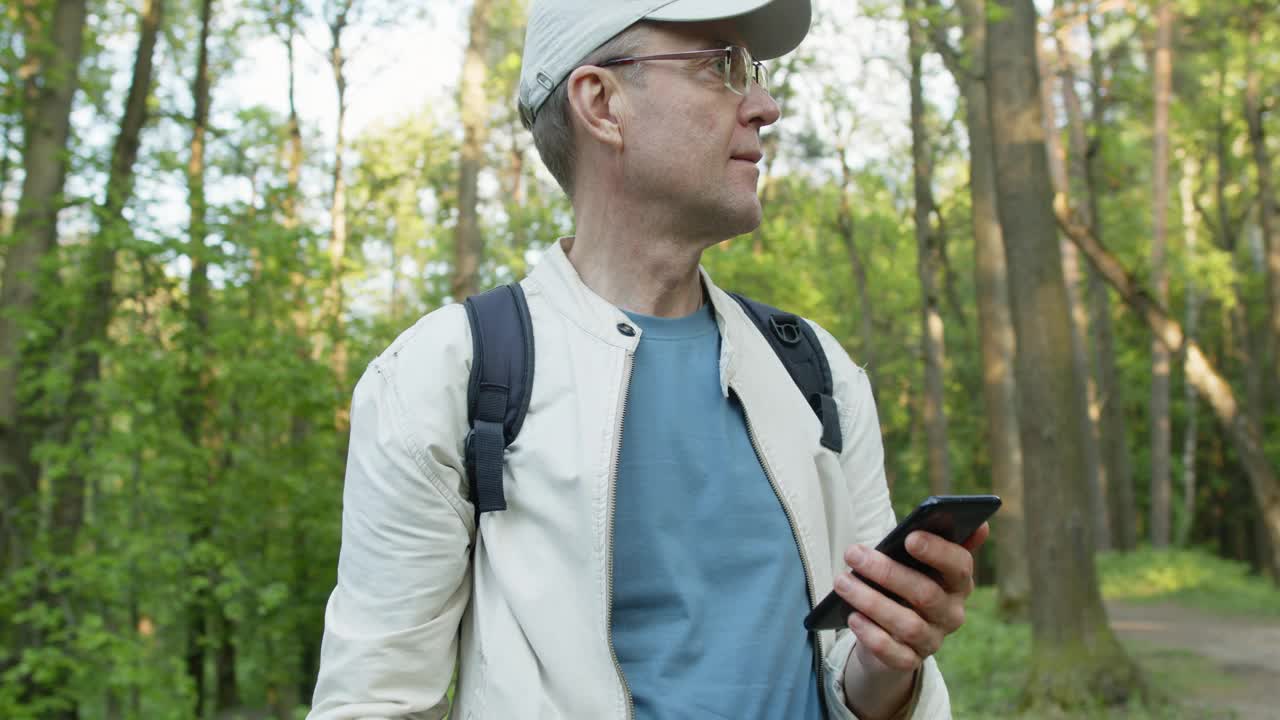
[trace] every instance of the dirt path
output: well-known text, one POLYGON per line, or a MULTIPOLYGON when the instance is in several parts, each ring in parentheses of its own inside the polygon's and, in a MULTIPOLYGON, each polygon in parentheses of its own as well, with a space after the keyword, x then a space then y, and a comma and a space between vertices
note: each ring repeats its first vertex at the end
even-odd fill
POLYGON ((1165 687, 1166 691, 1176 695, 1191 694, 1195 704, 1209 710, 1229 710, 1242 720, 1280 719, 1280 619, 1225 616, 1169 603, 1144 605, 1109 602, 1107 606, 1113 627, 1123 640, 1141 652, 1164 653, 1176 652, 1198 656, 1218 671, 1219 678, 1189 676, 1184 687, 1165 687))

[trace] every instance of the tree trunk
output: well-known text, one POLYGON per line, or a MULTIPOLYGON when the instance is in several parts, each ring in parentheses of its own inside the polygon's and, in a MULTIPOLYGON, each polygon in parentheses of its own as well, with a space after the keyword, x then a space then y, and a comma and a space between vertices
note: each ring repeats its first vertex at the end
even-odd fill
MULTIPOLYGON (((951 51, 941 52, 965 100, 970 157, 970 188, 972 228, 975 242, 975 279, 983 373, 983 394, 986 417, 985 433, 991 465, 993 491, 1003 499, 1001 511, 993 520, 998 600, 1001 615, 1009 619, 1025 617, 1029 605, 1030 583, 1026 553, 1026 529, 1023 502, 1023 468, 1017 418, 1014 375, 1015 341, 1010 311, 1004 243, 998 217, 987 84, 985 78, 986 0, 960 0, 959 6, 963 16, 963 47, 968 66, 962 66, 951 51)), ((945 33, 934 32, 935 42, 941 46, 946 42, 945 33)))
POLYGON ((1142 678, 1110 630, 1096 580, 1088 492, 1083 477, 1080 415, 1084 397, 1071 366, 1071 327, 1052 204, 1036 65, 1036 12, 1030 0, 1002 0, 997 20, 989 20, 986 49, 999 211, 1006 248, 1013 321, 1017 340, 1018 407, 1024 463, 1036 471, 1025 476, 1027 523, 1038 535, 1030 544, 1031 600, 1033 655, 1023 704, 1041 710, 1051 707, 1077 709, 1101 701, 1107 704, 1123 703, 1143 687, 1142 678))
MULTIPOLYGON (((300 182, 304 150, 296 99, 296 69, 294 44, 297 34, 298 0, 286 0, 284 42, 287 56, 288 92, 287 196, 284 208, 284 228, 295 233, 300 226, 300 182)), ((291 717, 299 704, 312 698, 309 689, 314 681, 309 675, 314 671, 299 654, 286 661, 285 667, 278 670, 277 679, 268 689, 273 690, 277 717, 291 717)), ((309 306, 306 298, 307 250, 301 234, 294 234, 295 241, 298 245, 290 275, 290 284, 294 299, 294 309, 291 314, 293 329, 297 339, 298 360, 305 365, 310 359, 306 342, 310 335, 311 320, 309 306)), ((305 448, 311 433, 311 424, 305 411, 296 405, 291 414, 290 429, 290 445, 297 450, 305 448)), ((306 590, 305 575, 292 584, 291 592, 302 597, 306 590)), ((306 629, 295 625, 291 629, 306 643, 306 629)), ((296 470, 305 473, 305 461, 300 461, 296 470)), ((295 539, 292 532, 286 531, 285 536, 291 540, 295 539)))
POLYGON ((286 179, 288 191, 284 205, 284 225, 291 230, 296 229, 300 223, 299 210, 300 175, 302 166, 303 150, 299 116, 296 103, 296 76, 294 42, 297 34, 297 0, 288 0, 285 4, 285 34, 284 41, 287 57, 288 142, 286 179))
MULTIPOLYGON (((19 123, 18 119, 11 115, 0 119, 0 198, 7 198, 9 194, 9 182, 13 167, 13 151, 17 143, 14 142, 13 134, 19 123)), ((12 234, 14 217, 8 212, 7 208, 0 208, 0 235, 6 236, 12 234)), ((0 252, 0 259, 5 256, 0 252)))
POLYGON ((486 72, 486 54, 489 43, 491 12, 491 0, 474 0, 470 17, 470 33, 468 46, 465 52, 461 78, 460 96, 461 118, 463 133, 459 162, 459 214, 455 234, 455 254, 454 273, 451 292, 454 300, 458 302, 479 291, 479 268, 484 252, 484 240, 479 226, 478 209, 478 176, 484 161, 488 105, 485 92, 486 72))
MULTIPOLYGON (((1084 481, 1088 491, 1095 550, 1107 550, 1111 545, 1106 502, 1106 477, 1101 461, 1096 413, 1096 387, 1093 381, 1088 354, 1089 328, 1081 290, 1083 285, 1078 258, 1072 246, 1065 240, 1059 242, 1063 261, 1063 273, 1071 325, 1072 366, 1077 384, 1084 392, 1083 405, 1084 411, 1079 418, 1083 442, 1084 481)), ((1054 102, 1054 77, 1051 60, 1044 54, 1043 45, 1037 45, 1041 95, 1042 118, 1050 179, 1055 193, 1069 193, 1069 182, 1067 164, 1059 135, 1054 102)))
POLYGON ((1264 383, 1262 370, 1263 362, 1261 346, 1265 345, 1259 328, 1250 321, 1248 310, 1249 303, 1243 278, 1252 272, 1238 255, 1239 241, 1244 235, 1245 214, 1234 215, 1231 211, 1232 180, 1236 170, 1233 166, 1233 132, 1228 107, 1228 56, 1223 35, 1222 45, 1217 48, 1220 63, 1218 69, 1217 96, 1219 110, 1215 127, 1216 173, 1214 188, 1217 220, 1212 232, 1217 243, 1236 263, 1238 271, 1231 284, 1236 301, 1229 309, 1228 313, 1233 331, 1228 337, 1228 345, 1236 356, 1244 377, 1245 387, 1243 401, 1244 411, 1260 428, 1266 405, 1263 396, 1264 383))
POLYGON ((219 613, 221 620, 219 631, 219 643, 215 657, 215 707, 218 714, 225 715, 241 705, 236 676, 237 653, 233 638, 235 626, 220 608, 219 613))
POLYGON ((1264 366, 1272 369, 1263 375, 1269 378, 1264 392, 1273 408, 1280 400, 1280 226, 1280 218, 1271 177, 1271 166, 1265 131, 1264 116, 1265 112, 1261 73, 1257 65, 1256 52, 1262 43, 1261 30, 1264 24, 1264 2, 1254 2, 1250 7, 1249 39, 1247 43, 1247 72, 1244 99, 1244 112, 1257 175, 1259 224, 1262 232, 1265 262, 1265 282, 1269 306, 1262 350, 1264 366))
POLYGON ((66 173, 71 109, 77 88, 87 9, 85 0, 57 0, 49 26, 33 21, 24 42, 29 54, 24 60, 24 70, 30 72, 25 82, 23 180, 13 229, 15 236, 4 257, 2 284, 0 288, 0 578, 7 568, 19 565, 28 549, 18 525, 33 516, 38 490, 39 467, 32 456, 39 423, 23 410, 21 373, 27 351, 23 341, 28 317, 41 309, 42 275, 47 272, 47 257, 56 246, 57 220, 66 173))
POLYGON ((1085 298, 1085 281, 1077 250, 1069 241, 1062 241, 1061 246, 1069 308, 1072 321, 1072 343, 1073 365, 1078 384, 1085 389, 1085 414, 1080 418, 1084 443, 1084 460, 1094 527, 1095 550, 1100 551, 1110 550, 1112 546, 1109 515, 1107 479, 1100 451, 1101 442, 1099 422, 1101 413, 1097 397, 1097 387, 1090 369, 1088 341, 1089 336, 1088 315, 1085 298))
POLYGON ((925 124, 926 109, 922 89, 922 60, 925 49, 925 35, 913 0, 906 0, 905 8, 908 22, 910 64, 911 124, 915 207, 914 214, 918 253, 917 267, 921 290, 921 339, 924 364, 924 385, 923 412, 927 443, 929 488, 934 495, 951 493, 952 482, 948 448, 948 437, 943 376, 945 361, 944 321, 941 314, 937 281, 939 243, 931 224, 934 207, 931 188, 932 178, 932 161, 925 124))
MULTIPOLYGON (((1186 339, 1180 326, 1152 296, 1137 284, 1114 256, 1099 244, 1084 225, 1076 220, 1066 198, 1059 196, 1055 209, 1059 225, 1131 308, 1172 352, 1183 348, 1186 354, 1185 367, 1186 376, 1223 426, 1245 470, 1262 521, 1266 527, 1272 548, 1280 548, 1280 480, 1271 466, 1262 445, 1260 428, 1253 416, 1241 409, 1236 397, 1225 377, 1216 369, 1197 343, 1186 339)), ((1274 553, 1262 563, 1272 577, 1280 584, 1280 553, 1274 553)))
MULTIPOLYGON (((189 234, 187 253, 191 266, 188 282, 186 324, 182 340, 184 352, 184 390, 178 416, 183 432, 192 449, 204 447, 204 408, 208 400, 208 385, 205 367, 208 360, 209 306, 207 201, 205 191, 205 158, 210 100, 208 45, 213 0, 200 0, 200 30, 195 76, 192 86, 193 105, 192 128, 187 171, 189 214, 189 234)), ((208 648, 208 619, 212 602, 207 589, 198 589, 189 600, 187 650, 188 670, 196 690, 195 717, 201 717, 209 696, 205 681, 205 660, 208 648)), ((190 510, 195 527, 189 540, 193 557, 203 556, 193 550, 209 541, 212 524, 209 516, 215 506, 207 494, 213 490, 210 469, 202 459, 203 453, 195 452, 189 468, 189 480, 194 502, 190 510)), ((213 571, 201 562, 195 562, 188 568, 193 587, 204 588, 201 580, 207 578, 214 584, 213 571)), ((219 692, 224 670, 218 666, 215 678, 219 692)), ((214 693, 214 710, 218 712, 221 692, 214 693)))
MULTIPOLYGON (((1122 551, 1135 549, 1137 540, 1136 525, 1137 514, 1125 415, 1121 402, 1120 384, 1112 325, 1111 299, 1104 280, 1090 264, 1087 269, 1088 324, 1092 331, 1092 366, 1096 374, 1096 401, 1099 444, 1102 466, 1100 473, 1105 477, 1111 545, 1122 551)), ((1056 34, 1061 63, 1062 91, 1068 120, 1069 138, 1069 175, 1077 186, 1083 188, 1081 208, 1095 237, 1102 237, 1101 202, 1097 195, 1101 159, 1100 146, 1105 102, 1102 89, 1103 75, 1101 55, 1094 51, 1089 58, 1093 89, 1091 109, 1095 137, 1089 141, 1082 105, 1075 88, 1074 58, 1064 24, 1056 34)), ((1085 19, 1091 39, 1096 32, 1090 16, 1085 19)))
MULTIPOLYGON (((57 435, 60 441, 70 441, 78 420, 93 415, 91 391, 100 375, 100 347, 105 343, 114 303, 114 285, 117 251, 123 240, 131 232, 123 211, 132 194, 135 165, 140 146, 141 132, 148 119, 148 100, 151 94, 154 52, 163 16, 164 0, 147 0, 140 23, 138 43, 131 81, 119 130, 112 152, 104 203, 100 210, 100 228, 91 241, 84 270, 87 287, 81 309, 73 323, 70 346, 72 357, 72 384, 67 409, 57 435)), ((83 485, 83 477, 74 481, 83 485)))
MULTIPOLYGON (((209 331, 209 295, 207 235, 207 203, 205 189, 205 158, 210 100, 210 86, 208 62, 208 44, 213 0, 200 0, 200 32, 195 76, 192 86, 193 103, 192 130, 187 171, 189 214, 189 235, 187 252, 191 265, 189 279, 187 308, 185 389, 180 415, 184 433, 193 447, 199 447, 203 441, 201 426, 207 390, 202 368, 206 360, 207 339, 209 331)), ((192 480, 205 482, 205 473, 201 472, 192 480)))
POLYGON ((842 143, 836 148, 841 164, 841 196, 837 218, 839 233, 849 260, 856 293, 858 298, 859 336, 858 342, 859 360, 874 371, 878 369, 874 326, 866 264, 857 245, 855 222, 850 198, 852 191, 852 172, 846 155, 847 147, 842 143))
MULTIPOLYGON (((344 157, 346 150, 345 126, 347 109, 346 96, 347 85, 346 62, 342 40, 355 0, 343 0, 337 4, 335 15, 329 19, 331 43, 329 60, 335 83, 337 99, 336 135, 331 206, 331 234, 329 248, 329 278, 325 296, 325 315, 330 341, 330 368, 342 398, 336 403, 334 422, 335 429, 340 437, 345 437, 349 426, 349 408, 346 400, 347 382, 347 350, 343 314, 343 281, 348 234, 346 220, 346 185, 344 167, 344 157)), ((341 443, 341 453, 345 458, 345 443, 341 443)))
MULTIPOLYGON (((1157 7, 1157 32, 1153 74, 1153 96, 1155 108, 1153 127, 1153 226, 1150 267, 1156 302, 1162 306, 1168 304, 1168 275, 1165 265, 1169 184, 1169 109, 1171 90, 1172 61, 1171 56, 1173 13, 1172 5, 1166 0, 1157 7)), ((1150 541, 1154 548, 1167 547, 1170 540, 1171 490, 1170 363, 1169 350, 1158 339, 1152 338, 1152 379, 1150 405, 1151 443, 1150 541)))
MULTIPOLYGON (((1196 455, 1198 440, 1198 399, 1194 388, 1190 382, 1184 382, 1185 403, 1188 417, 1183 439, 1182 456, 1182 481, 1183 491, 1181 520, 1177 527, 1176 544, 1181 548, 1188 544, 1194 526, 1196 490, 1196 455)), ((1189 158, 1183 162, 1183 172, 1180 184, 1180 196, 1185 245, 1188 258, 1194 260, 1197 242, 1197 216, 1194 206, 1194 179, 1198 173, 1194 162, 1189 158)), ((1195 342, 1201 299, 1192 274, 1187 280, 1185 328, 1188 339, 1195 342)))

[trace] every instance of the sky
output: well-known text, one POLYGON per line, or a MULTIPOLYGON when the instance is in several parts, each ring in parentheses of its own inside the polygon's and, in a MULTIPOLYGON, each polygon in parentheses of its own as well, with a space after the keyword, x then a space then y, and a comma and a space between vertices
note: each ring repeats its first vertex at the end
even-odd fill
MULTIPOLYGON (((351 138, 372 125, 391 122, 433 103, 453 103, 467 31, 467 2, 432 2, 429 18, 403 20, 364 38, 352 55, 348 123, 351 138)), ((806 47, 818 49, 840 80, 845 80, 862 141, 853 144, 854 166, 885 159, 908 142, 905 30, 897 21, 871 21, 860 17, 859 3, 846 0, 815 0, 816 11, 831 19, 806 39, 806 47)), ((324 25, 313 23, 307 27, 307 40, 298 44, 298 103, 305 120, 320 131, 328 144, 332 145, 337 105, 332 76, 322 53, 329 43, 324 25)), ((275 38, 263 37, 250 43, 234 80, 236 105, 262 104, 283 114, 286 110, 286 61, 283 47, 275 38)), ((810 93, 784 122, 790 130, 798 130, 800 121, 823 128, 823 110, 815 106, 817 85, 809 82, 810 93)), ((932 76, 927 82, 926 96, 945 107, 954 106, 954 90, 931 58, 932 76)))
MULTIPOLYGON (((395 21, 390 26, 356 38, 358 45, 350 50, 351 70, 348 92, 348 125, 352 138, 374 124, 390 122, 430 103, 450 103, 460 70, 463 47, 467 37, 467 18, 455 2, 437 2, 431 4, 430 17, 395 21)), ((297 43, 295 52, 298 58, 297 99, 301 113, 324 133, 329 143, 333 142, 337 103, 333 78, 323 51, 327 50, 329 40, 325 26, 314 21, 305 27, 307 37, 297 43)), ((255 39, 245 50, 244 69, 234 80, 238 105, 260 104, 287 113, 287 62, 284 46, 273 37, 255 39)))

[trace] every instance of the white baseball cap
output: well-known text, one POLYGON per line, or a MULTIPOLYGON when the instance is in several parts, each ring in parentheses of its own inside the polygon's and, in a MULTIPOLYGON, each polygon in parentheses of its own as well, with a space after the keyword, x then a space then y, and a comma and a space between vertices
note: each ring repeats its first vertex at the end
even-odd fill
POLYGON ((811 19, 811 0, 533 0, 530 4, 519 86, 519 109, 523 120, 530 126, 537 111, 552 92, 586 56, 637 21, 692 22, 733 19, 748 50, 756 59, 770 59, 782 56, 797 47, 809 30, 811 19))

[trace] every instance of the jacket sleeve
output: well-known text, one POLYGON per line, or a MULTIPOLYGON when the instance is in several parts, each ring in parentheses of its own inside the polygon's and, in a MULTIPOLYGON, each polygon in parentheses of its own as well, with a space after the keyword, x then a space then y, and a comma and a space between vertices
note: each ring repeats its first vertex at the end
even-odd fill
MULTIPOLYGON (((884 453, 879 422, 869 380, 865 371, 856 365, 832 335, 815 323, 811 323, 819 337, 831 368, 844 443, 840 459, 851 497, 858 500, 850 511, 855 518, 856 542, 874 547, 897 523, 890 500, 884 469, 884 453)), ((912 698, 901 717, 917 720, 937 720, 951 717, 948 692, 935 659, 931 657, 926 659, 917 676, 912 698)), ((851 657, 857 638, 848 628, 836 630, 835 639, 824 660, 827 672, 827 700, 834 719, 858 720, 845 704, 843 681, 845 666, 851 657)), ((835 552, 843 556, 844 548, 835 548, 835 552)))
POLYGON ((336 585, 327 604, 318 678, 310 720, 368 720, 384 718, 442 718, 448 711, 447 691, 455 670, 460 620, 470 598, 470 544, 474 531, 473 509, 464 492, 465 474, 461 457, 466 428, 466 378, 472 350, 463 308, 455 305, 437 311, 419 321, 371 364, 356 386, 352 404, 350 441, 343 498, 341 546, 336 585))

